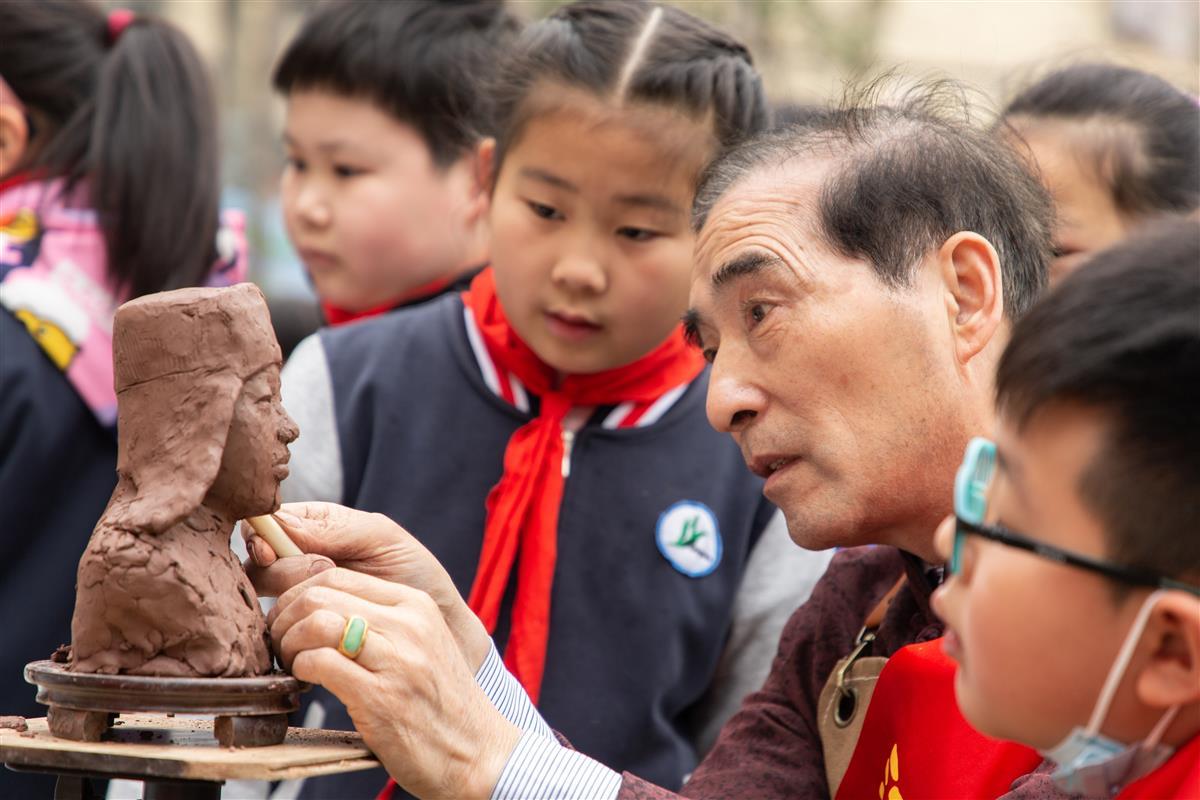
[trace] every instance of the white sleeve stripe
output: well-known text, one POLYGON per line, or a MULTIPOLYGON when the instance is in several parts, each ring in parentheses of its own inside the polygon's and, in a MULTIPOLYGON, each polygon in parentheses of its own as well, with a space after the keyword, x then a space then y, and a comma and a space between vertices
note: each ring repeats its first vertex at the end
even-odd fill
POLYGON ((505 766, 492 794, 492 800, 615 800, 622 783, 621 775, 580 753, 568 749, 553 741, 527 733, 521 738, 505 766))
POLYGON ((656 400, 637 422, 636 427, 646 427, 656 422, 664 416, 687 389, 690 385, 690 381, 674 388, 665 393, 656 400))
POLYGON ((284 407, 293 419, 305 432, 303 440, 297 440, 290 445, 291 471, 280 487, 282 502, 309 501, 343 502, 344 480, 336 408, 330 362, 319 334, 313 334, 297 344, 282 371, 280 393, 284 407))
POLYGON ((466 330, 469 342, 486 384, 493 393, 502 397, 498 375, 471 312, 470 308, 464 307, 464 315, 466 330))
POLYGON ((508 377, 509 385, 513 395, 515 404, 518 409, 523 412, 528 412, 530 407, 528 396, 523 385, 517 377, 510 372, 508 377))
POLYGON ((619 427, 621 422, 626 418, 633 409, 634 405, 632 402, 625 402, 616 406, 605 418, 602 422, 603 429, 615 429, 619 427))
POLYGON ((493 642, 488 654, 475 676, 476 681, 494 707, 510 722, 524 732, 530 732, 554 741, 554 735, 549 726, 539 714, 521 685, 505 666, 493 642))

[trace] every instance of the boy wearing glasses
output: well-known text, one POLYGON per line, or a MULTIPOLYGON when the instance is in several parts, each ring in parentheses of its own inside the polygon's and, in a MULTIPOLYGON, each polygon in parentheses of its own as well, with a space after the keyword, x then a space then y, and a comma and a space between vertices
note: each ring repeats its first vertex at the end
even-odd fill
POLYGON ((953 685, 962 716, 984 734, 1030 745, 1055 764, 1051 777, 1061 791, 1083 796, 1133 798, 1200 797, 1200 419, 1200 226, 1190 220, 1169 225, 1097 256, 1017 324, 996 376, 999 421, 995 442, 972 440, 956 485, 955 516, 940 527, 936 544, 948 560, 947 579, 934 595, 934 608, 947 623, 943 650, 959 664, 953 685))

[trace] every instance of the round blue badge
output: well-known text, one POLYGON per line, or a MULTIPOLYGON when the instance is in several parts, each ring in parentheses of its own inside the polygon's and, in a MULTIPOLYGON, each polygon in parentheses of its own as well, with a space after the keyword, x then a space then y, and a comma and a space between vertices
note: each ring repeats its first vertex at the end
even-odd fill
POLYGON ((712 573, 720 563, 723 551, 723 544, 716 517, 708 507, 696 501, 685 500, 677 502, 664 511, 658 519, 656 531, 656 543, 661 553, 676 570, 689 577, 700 578, 712 573))

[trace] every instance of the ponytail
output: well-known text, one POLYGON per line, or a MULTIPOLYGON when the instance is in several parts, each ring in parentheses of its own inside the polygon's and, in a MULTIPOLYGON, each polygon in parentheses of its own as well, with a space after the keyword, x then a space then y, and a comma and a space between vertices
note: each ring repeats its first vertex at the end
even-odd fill
POLYGON ((109 273, 115 285, 134 296, 201 283, 217 257, 215 240, 218 225, 219 187, 215 103, 205 68, 190 41, 171 24, 152 18, 121 19, 113 26, 95 4, 81 0, 44 0, 34 4, 0 4, 0 72, 29 111, 36 132, 20 169, 40 176, 64 178, 67 192, 84 180, 104 233, 109 273))
POLYGON ((110 272, 135 295, 200 284, 216 258, 215 242, 218 223, 219 185, 214 103, 211 88, 200 60, 182 33, 160 21, 137 19, 117 38, 101 70, 87 156, 94 205, 98 212, 108 246, 110 272))

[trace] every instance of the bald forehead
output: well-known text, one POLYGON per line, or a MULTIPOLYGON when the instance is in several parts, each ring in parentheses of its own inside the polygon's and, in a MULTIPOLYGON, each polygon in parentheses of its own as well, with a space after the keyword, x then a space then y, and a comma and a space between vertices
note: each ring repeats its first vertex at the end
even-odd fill
POLYGON ((714 204, 698 234, 692 281, 709 281, 732 259, 749 256, 756 250, 774 252, 781 248, 810 248, 820 242, 818 213, 820 192, 832 166, 828 158, 794 157, 785 162, 758 167, 734 183, 714 204))

